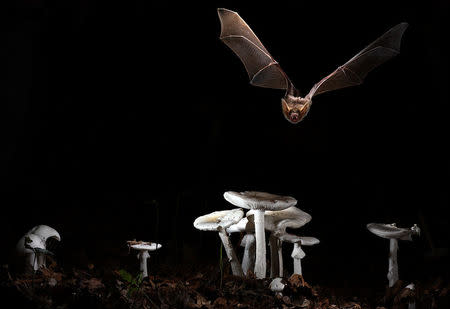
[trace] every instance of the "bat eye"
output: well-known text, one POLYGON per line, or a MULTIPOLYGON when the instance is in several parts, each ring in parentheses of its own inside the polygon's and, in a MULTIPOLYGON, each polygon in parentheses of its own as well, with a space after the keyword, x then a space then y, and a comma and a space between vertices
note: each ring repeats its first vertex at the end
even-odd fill
POLYGON ((299 120, 299 114, 294 112, 295 113, 291 113, 289 116, 291 121, 294 122, 298 122, 299 120))

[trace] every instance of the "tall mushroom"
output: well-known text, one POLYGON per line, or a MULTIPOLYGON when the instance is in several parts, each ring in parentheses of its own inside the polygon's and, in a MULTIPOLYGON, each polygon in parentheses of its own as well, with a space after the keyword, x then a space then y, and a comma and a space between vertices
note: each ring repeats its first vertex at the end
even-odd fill
POLYGON ((224 198, 229 202, 234 205, 242 208, 254 210, 255 238, 256 236, 256 251, 255 268, 254 273, 258 279, 265 278, 266 274, 266 254, 265 229, 264 225, 265 221, 264 214, 266 210, 282 210, 290 207, 296 205, 297 200, 288 196, 281 196, 263 192, 251 191, 237 192, 229 191, 224 193, 224 198))
POLYGON ((138 258, 140 262, 140 271, 142 275, 142 279, 148 277, 147 259, 151 257, 150 256, 149 251, 155 251, 161 248, 163 246, 160 244, 150 242, 138 241, 127 241, 129 247, 137 251, 138 251, 137 259, 138 258))
POLYGON ((243 209, 234 209, 232 210, 216 211, 212 213, 199 217, 194 221, 194 227, 200 230, 205 231, 217 231, 225 249, 228 258, 231 265, 233 275, 238 276, 243 276, 243 271, 232 245, 227 232, 227 228, 239 222, 243 218, 244 214, 243 209))
POLYGON ((367 229, 374 234, 380 237, 385 238, 390 240, 390 246, 389 259, 388 272, 387 277, 389 281, 389 287, 392 287, 399 278, 398 269, 397 255, 398 247, 398 240, 405 240, 412 241, 412 235, 420 235, 420 231, 419 227, 415 224, 410 228, 401 228, 397 227, 395 223, 389 224, 371 223, 367 225, 367 229))
POLYGON ((35 272, 42 267, 45 267, 46 256, 53 253, 47 250, 47 241, 50 237, 59 241, 61 240, 60 234, 54 229, 46 225, 38 225, 29 230, 18 242, 16 246, 16 251, 18 255, 26 258, 26 268, 31 267, 35 272))

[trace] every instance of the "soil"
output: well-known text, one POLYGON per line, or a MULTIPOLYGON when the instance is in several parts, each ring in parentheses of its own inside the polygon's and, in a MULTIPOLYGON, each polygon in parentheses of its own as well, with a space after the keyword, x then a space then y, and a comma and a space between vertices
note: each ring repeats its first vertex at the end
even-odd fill
POLYGON ((366 293, 356 290, 310 285, 299 274, 283 280, 286 285, 282 293, 274 293, 268 287, 272 279, 256 280, 253 275, 243 278, 228 275, 230 269, 224 268, 222 274, 217 266, 206 266, 202 269, 175 269, 169 266, 163 266, 158 269, 152 269, 153 274, 143 279, 122 269, 98 269, 90 263, 85 269, 63 269, 53 262, 34 274, 13 274, 7 264, 1 268, 1 289, 4 301, 13 302, 15 308, 142 308, 303 308, 355 308, 408 308, 409 304, 415 302, 417 308, 450 308, 450 283, 438 278, 427 282, 415 282, 415 291, 405 288, 409 283, 398 281, 392 288, 375 290, 366 293))

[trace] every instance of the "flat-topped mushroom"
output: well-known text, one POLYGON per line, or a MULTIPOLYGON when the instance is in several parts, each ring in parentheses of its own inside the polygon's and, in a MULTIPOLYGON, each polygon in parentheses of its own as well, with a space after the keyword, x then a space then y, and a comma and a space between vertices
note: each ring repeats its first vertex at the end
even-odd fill
POLYGON ((45 267, 46 259, 46 255, 50 255, 54 254, 47 249, 47 241, 50 237, 59 241, 61 240, 60 234, 54 229, 46 225, 38 225, 29 230, 19 241, 16 246, 16 251, 18 255, 26 258, 26 268, 30 268, 35 271, 36 271, 42 267, 45 267))
POLYGON ((255 234, 256 240, 256 256, 254 273, 258 279, 265 278, 266 274, 266 259, 265 224, 264 212, 270 210, 270 211, 283 210, 296 205, 297 200, 288 196, 282 196, 263 192, 251 191, 237 192, 229 191, 224 193, 224 197, 227 201, 236 206, 247 209, 252 209, 254 213, 255 234))
POLYGON ((390 246, 389 261, 388 272, 387 277, 389 281, 389 287, 391 287, 397 282, 399 278, 398 267, 397 255, 398 247, 398 240, 405 240, 412 241, 412 235, 420 235, 420 231, 419 227, 415 224, 410 228, 401 228, 397 227, 395 223, 389 224, 371 223, 367 225, 367 229, 374 234, 380 237, 385 238, 390 240, 390 246))
POLYGON ((138 251, 137 258, 139 259, 140 263, 140 271, 142 275, 142 278, 148 277, 147 259, 151 257, 150 256, 149 251, 155 251, 161 248, 162 246, 161 244, 153 243, 154 242, 134 241, 127 241, 128 246, 133 249, 137 251, 138 251))
POLYGON ((319 243, 320 242, 317 238, 311 237, 303 237, 291 234, 285 233, 275 235, 281 240, 285 242, 293 243, 294 247, 291 256, 293 259, 294 270, 293 274, 297 274, 302 275, 302 271, 301 260, 306 256, 305 252, 301 248, 302 245, 307 246, 311 246, 319 243))
POLYGON ((227 232, 227 228, 239 222, 243 218, 244 214, 243 210, 238 208, 238 209, 220 211, 216 211, 212 213, 199 217, 194 221, 194 227, 200 230, 205 231, 214 231, 218 232, 220 238, 224 246, 227 256, 231 265, 233 275, 238 276, 243 276, 242 268, 237 257, 230 240, 227 232))

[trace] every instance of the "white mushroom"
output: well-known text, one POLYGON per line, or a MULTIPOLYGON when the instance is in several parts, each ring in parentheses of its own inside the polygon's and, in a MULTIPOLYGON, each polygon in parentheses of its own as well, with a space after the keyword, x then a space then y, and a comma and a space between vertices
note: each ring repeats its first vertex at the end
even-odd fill
POLYGON ((287 196, 281 196, 263 192, 250 191, 240 192, 229 191, 224 193, 224 198, 229 202, 234 205, 242 208, 254 210, 255 238, 256 236, 256 256, 254 273, 258 279, 265 278, 266 274, 266 263, 265 230, 265 224, 264 212, 268 210, 282 210, 294 206, 297 202, 294 198, 287 196))
POLYGON ((252 233, 248 233, 243 237, 241 242, 241 246, 245 248, 243 257, 242 262, 242 269, 244 274, 247 275, 249 270, 253 270, 255 266, 256 243, 255 235, 252 233))
POLYGON ((389 281, 389 287, 392 287, 399 278, 398 269, 397 255, 398 247, 398 240, 405 240, 412 241, 412 235, 420 235, 420 231, 419 227, 415 224, 410 228, 399 228, 394 224, 396 223, 390 224, 371 223, 367 225, 367 229, 374 234, 380 237, 385 238, 390 240, 390 246, 389 261, 388 272, 387 277, 389 281))
POLYGON ((251 270, 253 271, 255 263, 255 243, 254 226, 253 222, 250 222, 247 217, 243 217, 239 222, 231 226, 226 229, 229 234, 234 233, 239 233, 246 232, 240 243, 240 246, 244 247, 244 252, 242 260, 242 270, 244 275, 248 275, 248 271, 251 270))
POLYGON ((26 261, 26 268, 31 267, 35 272, 42 267, 45 267, 46 260, 46 256, 52 254, 51 252, 46 249, 47 245, 46 243, 49 238, 53 238, 59 241, 61 240, 60 234, 54 229, 46 225, 38 225, 27 232, 18 242, 16 246, 16 251, 19 256, 25 257, 26 261))
POLYGON ((147 259, 151 257, 150 256, 149 251, 155 251, 161 248, 163 246, 160 244, 150 242, 136 241, 129 241, 128 243, 131 248, 137 251, 138 251, 137 258, 139 259, 140 263, 140 271, 142 275, 142 278, 148 277, 147 259))
POLYGON ((286 233, 275 235, 282 241, 286 242, 293 243, 294 247, 291 256, 293 259, 294 270, 293 274, 297 274, 302 275, 302 269, 301 260, 306 256, 305 252, 301 248, 302 245, 307 246, 311 246, 319 243, 320 242, 317 238, 311 237, 302 237, 286 233))
MULTIPOLYGON (((46 246, 47 246, 47 240, 50 238, 58 240, 56 241, 61 241, 61 238, 59 233, 54 229, 46 225, 38 225, 30 230, 28 233, 30 234, 34 234, 40 237, 46 246)), ((46 254, 39 254, 37 258, 38 260, 38 264, 45 267, 46 265, 46 254)))
POLYGON ((281 293, 286 285, 283 281, 283 278, 277 277, 278 278, 274 278, 269 285, 269 288, 274 292, 277 294, 281 295, 281 293))
MULTIPOLYGON (((272 232, 269 239, 269 244, 271 251, 271 265, 270 276, 272 277, 283 276, 284 266, 282 252, 282 241, 274 235, 279 234, 283 234, 286 232, 286 228, 297 229, 311 221, 312 217, 307 213, 294 206, 278 211, 265 211, 265 229, 272 232)), ((255 211, 250 210, 246 215, 251 219, 255 211)))
POLYGON ((217 231, 220 237, 225 249, 228 258, 231 265, 233 275, 238 276, 243 276, 242 268, 237 257, 230 240, 227 232, 227 228, 239 222, 244 216, 244 212, 240 209, 234 209, 232 210, 216 211, 212 213, 199 217, 194 221, 194 227, 200 230, 205 231, 217 231))

